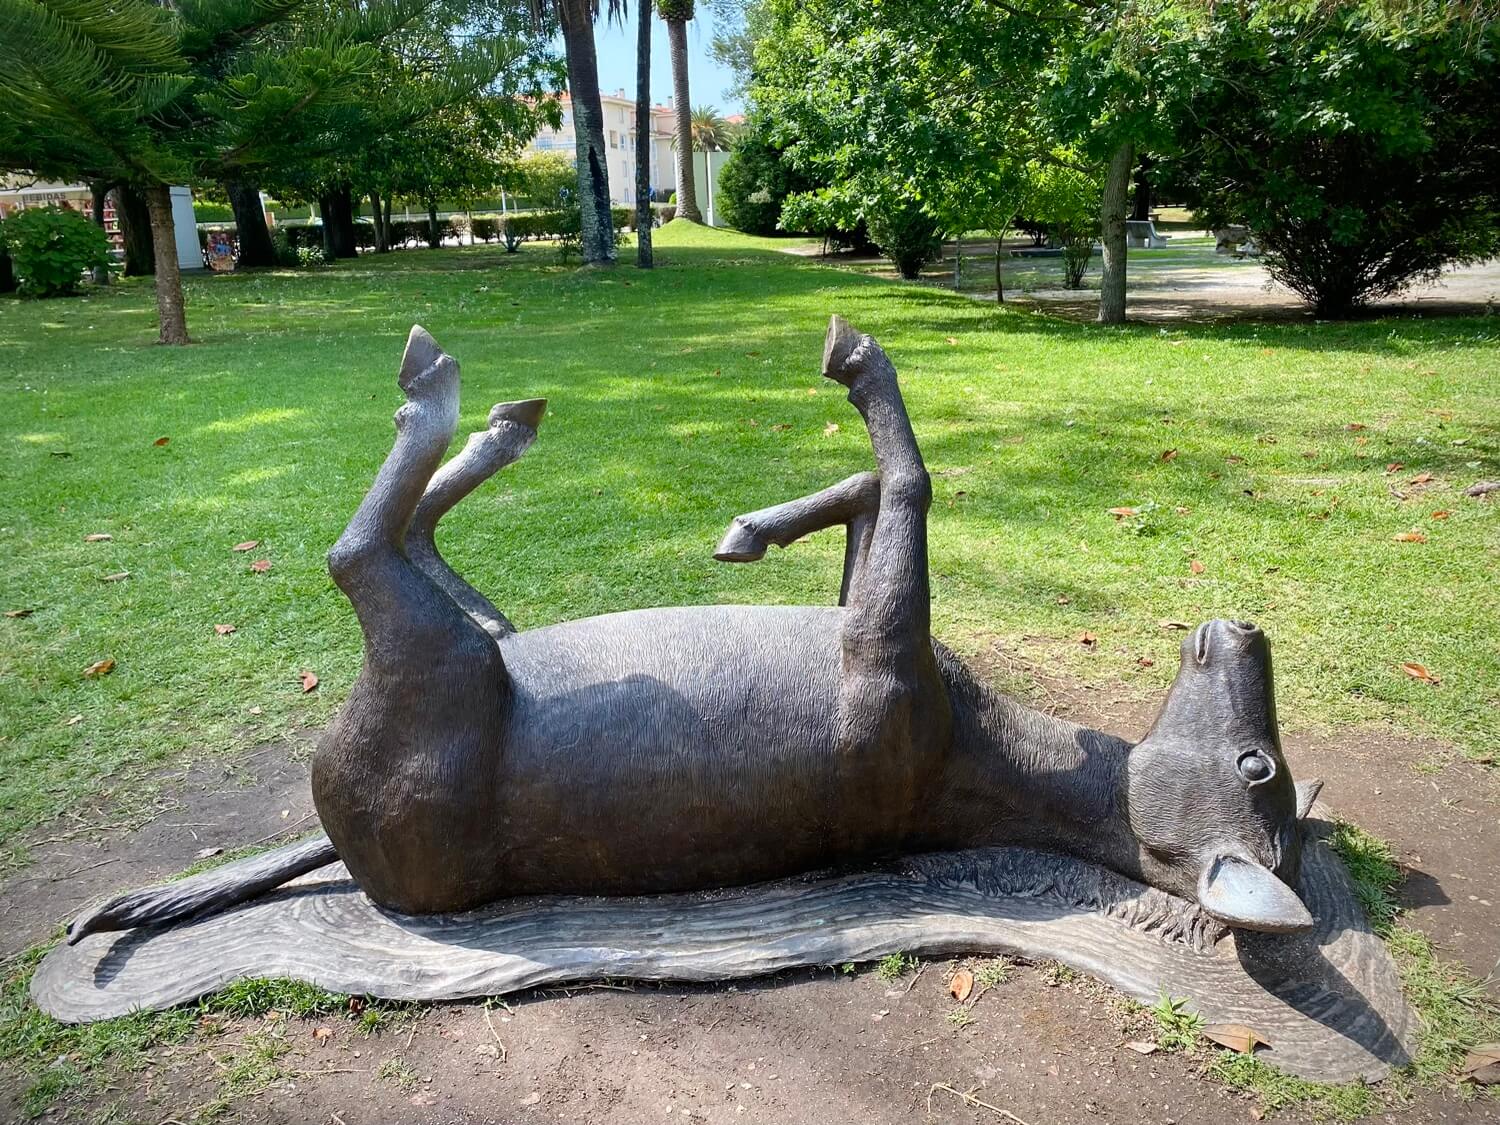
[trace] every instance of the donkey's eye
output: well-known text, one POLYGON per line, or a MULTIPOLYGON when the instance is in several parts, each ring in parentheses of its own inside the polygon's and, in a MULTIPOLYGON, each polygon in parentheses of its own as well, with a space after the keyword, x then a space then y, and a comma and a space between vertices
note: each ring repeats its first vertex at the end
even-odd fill
POLYGON ((1275 767, 1272 761, 1255 751, 1250 751, 1240 756, 1237 762, 1237 769, 1242 779, 1250 785, 1255 785, 1269 780, 1275 774, 1275 767))

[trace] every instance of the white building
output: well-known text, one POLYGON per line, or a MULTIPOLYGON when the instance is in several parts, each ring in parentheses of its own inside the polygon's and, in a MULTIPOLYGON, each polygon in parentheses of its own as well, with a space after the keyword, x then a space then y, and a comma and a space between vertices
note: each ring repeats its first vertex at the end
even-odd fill
MULTIPOLYGON (((612 202, 618 205, 632 204, 636 201, 635 184, 636 103, 621 92, 601 94, 608 178, 612 202)), ((651 107, 651 162, 649 184, 657 193, 675 192, 676 184, 675 154, 672 143, 674 133, 673 108, 667 105, 651 107)), ((573 110, 569 94, 560 95, 562 118, 561 128, 543 128, 527 147, 526 152, 558 152, 573 160, 576 154, 576 138, 573 110)))

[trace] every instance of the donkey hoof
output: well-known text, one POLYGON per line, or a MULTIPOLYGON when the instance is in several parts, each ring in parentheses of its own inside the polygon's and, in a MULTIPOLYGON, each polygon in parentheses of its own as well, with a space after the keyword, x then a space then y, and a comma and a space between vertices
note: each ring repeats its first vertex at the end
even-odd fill
POLYGON ((717 561, 728 562, 750 562, 760 560, 767 550, 767 543, 751 526, 736 517, 727 530, 716 549, 713 556, 717 561))
POLYGON ((545 398, 495 404, 488 415, 488 424, 493 427, 500 422, 507 421, 526 426, 533 430, 537 429, 545 413, 547 402, 545 398))
POLYGON ((398 384, 409 399, 441 399, 451 396, 457 398, 458 365, 421 326, 413 326, 409 335, 398 376, 398 384))

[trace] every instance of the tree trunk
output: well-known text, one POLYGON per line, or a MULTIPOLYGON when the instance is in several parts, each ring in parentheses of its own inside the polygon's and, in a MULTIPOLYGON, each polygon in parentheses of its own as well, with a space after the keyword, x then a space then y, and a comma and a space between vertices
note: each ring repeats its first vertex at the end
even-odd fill
POLYGON ((332 262, 336 256, 334 245, 334 225, 332 219, 332 213, 335 207, 330 194, 320 194, 317 200, 324 257, 325 261, 332 262))
POLYGON ((276 265, 276 257, 257 183, 243 181, 225 181, 223 185, 234 213, 239 251, 238 267, 264 267, 276 265))
POLYGON ((1152 191, 1149 178, 1149 167, 1152 162, 1149 158, 1143 157, 1135 170, 1133 201, 1131 219, 1137 221, 1149 221, 1150 213, 1152 191))
POLYGON ((1119 324, 1125 322, 1126 300, 1126 209, 1134 151, 1133 142, 1127 140, 1119 145, 1111 157, 1105 181, 1101 206, 1103 257, 1100 299, 1097 321, 1102 324, 1119 324))
POLYGON ((429 198, 426 202, 428 217, 428 243, 430 248, 436 249, 441 246, 441 236, 435 200, 429 198))
POLYGON ((580 239, 582 260, 587 265, 613 265, 615 256, 607 161, 598 78, 597 59, 593 31, 593 5, 587 0, 560 0, 557 7, 564 39, 576 139, 576 163, 581 214, 580 239))
POLYGON ((674 106, 678 163, 676 217, 702 224, 703 218, 696 201, 695 174, 691 125, 691 114, 685 20, 667 20, 674 91, 674 106))
POLYGON ((372 211, 372 221, 374 241, 374 250, 378 254, 390 251, 389 234, 386 218, 382 209, 382 201, 379 193, 372 190, 369 194, 372 211))
POLYGON ((177 256, 170 188, 167 184, 153 184, 144 191, 156 268, 155 287, 159 320, 159 343, 181 346, 189 343, 185 315, 185 305, 177 256))
POLYGON ((1006 231, 997 232, 996 241, 995 279, 997 288, 996 299, 997 303, 1004 303, 1003 276, 1002 263, 1004 254, 1003 243, 1006 231))
POLYGON ((357 242, 353 222, 354 207, 352 189, 349 184, 343 183, 334 187, 325 198, 327 203, 322 205, 326 249, 330 250, 330 257, 338 259, 351 259, 357 257, 357 242))
POLYGON ((154 251, 150 217, 145 198, 139 190, 129 186, 122 186, 116 189, 117 213, 120 222, 125 253, 124 276, 149 276, 155 273, 154 251))
POLYGON ((388 249, 392 247, 393 242, 392 235, 392 214, 393 200, 389 194, 383 199, 383 224, 386 234, 388 249))
MULTIPOLYGON (((101 180, 91 185, 92 219, 101 230, 105 228, 105 215, 109 185, 101 180)), ((92 273, 93 281, 100 285, 107 285, 111 279, 108 264, 94 267, 92 273)))
POLYGON ((0 242, 0 294, 15 292, 18 287, 18 282, 14 272, 14 265, 9 253, 4 244, 0 242))
POLYGON ((650 198, 650 158, 652 146, 652 116, 650 110, 650 64, 652 29, 652 0, 637 0, 638 11, 635 174, 636 209, 635 218, 638 268, 648 269, 653 267, 652 231, 654 216, 650 198))

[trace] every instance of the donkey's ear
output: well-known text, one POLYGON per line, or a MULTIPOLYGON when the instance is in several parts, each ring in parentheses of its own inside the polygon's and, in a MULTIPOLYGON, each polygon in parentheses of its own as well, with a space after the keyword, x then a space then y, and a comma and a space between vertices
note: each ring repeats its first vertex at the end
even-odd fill
POLYGON ((1296 893, 1271 871, 1253 862, 1230 856, 1221 856, 1213 859, 1205 868, 1198 881, 1197 896, 1200 906, 1210 914, 1236 928, 1279 933, 1302 931, 1312 928, 1313 919, 1296 893))
POLYGON ((1299 782, 1295 784, 1296 798, 1296 815, 1299 820, 1304 819, 1308 816, 1324 784, 1322 780, 1314 778, 1299 782))

